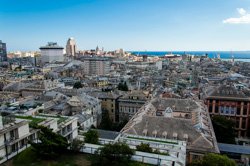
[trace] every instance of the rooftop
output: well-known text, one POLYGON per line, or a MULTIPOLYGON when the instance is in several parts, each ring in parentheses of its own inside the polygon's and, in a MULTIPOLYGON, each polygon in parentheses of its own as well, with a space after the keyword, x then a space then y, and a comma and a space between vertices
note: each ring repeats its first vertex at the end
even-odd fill
POLYGON ((110 131, 106 130, 102 130, 98 129, 96 131, 98 132, 99 136, 99 138, 104 139, 114 140, 121 134, 118 132, 110 131))
POLYGON ((191 100, 175 99, 152 99, 151 101, 142 106, 139 110, 125 126, 121 132, 127 134, 131 134, 135 135, 152 137, 170 139, 185 140, 189 141, 188 148, 202 151, 215 152, 219 152, 217 144, 212 126, 211 121, 209 121, 209 116, 206 111, 205 107, 197 102, 191 100), (177 103, 176 108, 180 111, 185 112, 185 107, 188 106, 190 107, 190 111, 194 117, 187 119, 188 118, 173 117, 157 116, 156 113, 159 108, 166 110, 170 106, 177 103))
POLYGON ((60 46, 55 42, 47 42, 49 43, 45 46, 40 47, 40 49, 63 49, 65 48, 60 46))
POLYGON ((207 99, 214 98, 225 98, 229 100, 238 100, 236 99, 248 100, 246 101, 250 100, 250 92, 247 90, 240 90, 235 87, 231 85, 222 85, 218 87, 207 92, 208 96, 207 95, 207 99))
POLYGON ((225 152, 232 153, 245 154, 249 155, 250 153, 250 147, 248 146, 237 145, 231 144, 218 143, 218 144, 220 151, 225 152))

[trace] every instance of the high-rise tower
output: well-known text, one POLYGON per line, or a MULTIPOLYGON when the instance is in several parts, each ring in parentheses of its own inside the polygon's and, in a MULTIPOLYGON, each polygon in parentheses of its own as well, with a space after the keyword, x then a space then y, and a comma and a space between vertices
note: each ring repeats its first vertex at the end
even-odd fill
POLYGON ((0 39, 0 60, 1 62, 6 61, 7 61, 7 54, 6 43, 3 43, 0 39))
POLYGON ((71 38, 68 39, 66 47, 66 54, 69 56, 75 56, 76 55, 76 51, 77 49, 75 39, 71 37, 71 38))

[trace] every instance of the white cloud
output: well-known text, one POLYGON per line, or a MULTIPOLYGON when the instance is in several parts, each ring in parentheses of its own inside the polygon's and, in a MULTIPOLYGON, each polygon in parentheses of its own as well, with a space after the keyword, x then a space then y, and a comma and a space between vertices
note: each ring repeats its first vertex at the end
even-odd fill
POLYGON ((245 10, 242 8, 237 8, 238 13, 241 15, 245 15, 246 14, 246 10, 245 10))
POLYGON ((246 10, 245 10, 242 8, 238 8, 237 10, 240 15, 240 17, 230 18, 223 20, 223 23, 232 24, 250 24, 250 13, 247 13, 246 10))

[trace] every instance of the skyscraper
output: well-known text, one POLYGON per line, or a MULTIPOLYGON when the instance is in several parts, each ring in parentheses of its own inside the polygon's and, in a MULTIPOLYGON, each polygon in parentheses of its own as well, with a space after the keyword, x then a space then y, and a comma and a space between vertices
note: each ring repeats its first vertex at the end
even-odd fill
POLYGON ((7 61, 7 54, 6 43, 3 43, 1 39, 0 42, 0 60, 1 62, 6 61, 7 61))
POLYGON ((76 41, 75 43, 74 37, 73 39, 72 37, 68 39, 66 46, 66 54, 69 56, 75 56, 77 48, 76 45, 76 41))

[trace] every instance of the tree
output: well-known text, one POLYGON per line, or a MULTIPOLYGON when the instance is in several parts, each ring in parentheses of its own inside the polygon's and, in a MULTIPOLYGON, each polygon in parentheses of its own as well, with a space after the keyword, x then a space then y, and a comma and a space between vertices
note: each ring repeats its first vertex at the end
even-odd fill
POLYGON ((234 128, 235 124, 232 120, 228 119, 223 116, 215 116, 213 117, 212 118, 212 122, 214 129, 217 141, 223 143, 235 144, 235 133, 234 128))
POLYGON ((128 87, 126 82, 121 82, 119 83, 117 89, 118 87, 118 90, 124 91, 128 91, 128 87))
POLYGON ((232 160, 227 157, 228 156, 217 154, 210 153, 206 155, 201 159, 203 160, 197 160, 189 164, 189 166, 236 166, 236 163, 232 160))
POLYGON ((76 81, 78 82, 75 82, 73 87, 74 89, 78 89, 83 87, 80 81, 76 81))
POLYGON ((124 82, 123 86, 123 90, 126 91, 128 91, 128 87, 126 82, 124 82))
POLYGON ((109 116, 108 110, 103 110, 102 113, 103 111, 102 115, 102 119, 100 125, 100 129, 109 130, 113 129, 112 128, 112 122, 109 116))
POLYGON ((56 157, 65 152, 66 152, 69 145, 66 138, 65 138, 58 134, 53 132, 52 130, 46 127, 40 126, 36 128, 41 130, 40 131, 38 139, 41 140, 37 143, 36 143, 31 142, 31 144, 37 154, 42 157, 47 158, 52 158, 56 157))
POLYGON ((99 127, 98 128, 106 130, 118 131, 118 132, 127 124, 128 120, 129 119, 124 118, 124 120, 118 123, 117 122, 115 123, 112 122, 109 116, 108 110, 103 110, 102 119, 102 120, 99 127))
POLYGON ((39 113, 43 113, 45 111, 43 109, 39 109, 38 112, 39 113))
POLYGON ((92 129, 91 129, 87 132, 86 132, 84 136, 86 137, 84 139, 85 143, 98 144, 99 142, 99 136, 97 131, 92 129))
POLYGON ((71 144, 71 150, 76 151, 74 152, 79 152, 82 147, 84 146, 84 142, 78 139, 74 139, 71 144))
POLYGON ((136 150, 138 151, 152 153, 153 151, 149 144, 147 144, 141 143, 141 144, 136 146, 136 150))
POLYGON ((127 165, 127 163, 129 163, 131 158, 134 153, 134 149, 133 151, 127 144, 121 143, 116 143, 114 144, 107 144, 102 147, 98 149, 96 164, 103 165, 127 165))

